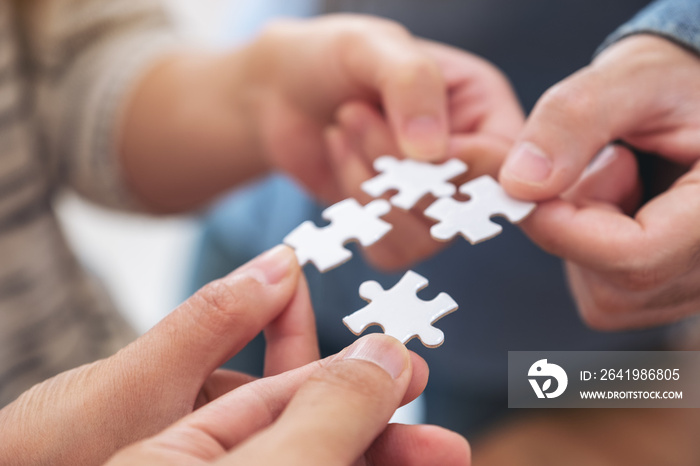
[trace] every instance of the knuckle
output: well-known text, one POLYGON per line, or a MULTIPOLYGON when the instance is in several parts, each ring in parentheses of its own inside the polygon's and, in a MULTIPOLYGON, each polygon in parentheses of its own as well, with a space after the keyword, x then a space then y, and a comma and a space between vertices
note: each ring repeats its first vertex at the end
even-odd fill
POLYGON ((227 314, 233 309, 237 308, 239 303, 239 297, 223 280, 219 279, 209 283, 197 292, 195 296, 202 309, 211 310, 218 314, 227 314))
POLYGON ((299 42, 302 37, 303 29, 299 24, 299 20, 289 19, 275 19, 265 25, 251 44, 250 49, 251 56, 255 56, 255 60, 250 60, 251 68, 250 72, 257 76, 263 76, 268 79, 277 74, 281 61, 281 44, 286 44, 294 48, 294 44, 299 42))
POLYGON ((260 36, 263 40, 276 42, 280 39, 288 38, 293 32, 297 30, 300 23, 299 20, 288 18, 276 18, 267 23, 261 28, 260 36))
POLYGON ((386 34, 388 35, 408 37, 411 35, 408 29, 399 23, 389 19, 380 17, 346 13, 346 14, 329 15, 326 21, 334 22, 334 26, 342 25, 345 32, 352 32, 359 33, 363 38, 373 33, 386 34))
POLYGON ((592 329, 600 331, 610 331, 617 330, 621 328, 616 317, 594 304, 595 305, 579 305, 579 314, 586 325, 592 329))
POLYGON ((627 275, 623 277, 618 277, 614 280, 602 276, 587 277, 573 289, 581 318, 590 327, 597 330, 609 331, 625 329, 635 325, 642 318, 641 313, 647 310, 644 301, 644 296, 648 296, 648 291, 656 288, 657 274, 648 275, 644 272, 637 272, 627 271, 627 275), (636 314, 640 314, 637 319, 636 314))
POLYGON ((404 60, 397 65, 383 72, 379 77, 379 87, 384 89, 394 87, 405 89, 424 83, 441 82, 442 77, 437 66, 429 57, 413 56, 404 60))
POLYGON ((349 68, 355 67, 357 63, 361 63, 365 55, 366 44, 369 39, 366 33, 358 28, 346 28, 334 34, 331 44, 333 51, 333 55, 339 57, 339 62, 346 67, 349 68))
POLYGON ((410 31, 404 26, 394 21, 389 20, 382 18, 377 18, 376 20, 379 27, 381 27, 385 33, 398 37, 405 38, 411 37, 410 31))
POLYGON ((625 235, 611 240, 604 251, 607 258, 607 264, 599 274, 611 288, 617 289, 621 293, 638 293, 652 291, 666 284, 677 267, 672 264, 674 260, 666 250, 659 248, 655 240, 642 233, 638 235, 625 235))
POLYGON ((630 293, 651 291, 664 285, 670 279, 669 270, 665 263, 663 252, 636 243, 633 248, 620 244, 617 249, 620 257, 610 276, 610 282, 619 288, 630 293))
POLYGON ((358 28, 347 28, 337 33, 335 41, 341 52, 341 53, 346 52, 353 50, 356 45, 363 42, 366 38, 366 34, 362 32, 362 30, 358 28))
POLYGON ((622 330, 629 327, 630 320, 636 310, 629 300, 620 298, 622 297, 609 289, 603 287, 595 289, 586 301, 578 303, 579 314, 586 325, 594 330, 603 331, 613 331, 622 330))
POLYGON ((682 317, 686 314, 681 310, 685 307, 691 308, 693 313, 695 313, 700 302, 700 289, 694 286, 687 286, 687 283, 675 283, 671 286, 667 287, 660 291, 651 295, 644 304, 645 309, 659 310, 659 314, 663 314, 667 321, 673 321, 680 317, 682 317))
POLYGON ((579 305, 579 311, 584 321, 592 328, 600 330, 610 329, 614 324, 616 317, 629 311, 618 298, 615 294, 605 287, 597 287, 592 289, 589 297, 590 299, 579 305))
POLYGON ((385 41, 400 37, 401 33, 395 30, 393 27, 380 24, 375 24, 375 21, 361 21, 348 24, 347 26, 334 32, 332 42, 339 57, 345 57, 346 60, 358 60, 360 55, 364 55, 366 51, 376 49, 378 45, 385 41))
POLYGON ((639 254, 639 251, 651 250, 653 248, 643 247, 637 242, 632 242, 634 247, 621 245, 615 248, 616 254, 611 254, 611 265, 605 270, 595 270, 581 267, 570 262, 567 263, 567 275, 581 316, 587 325, 597 330, 617 330, 642 324, 648 317, 644 316, 652 309, 668 306, 671 301, 666 292, 677 273, 676 267, 669 267, 662 254, 639 254))
POLYGON ((239 323, 249 315, 248 309, 249 297, 260 293, 259 288, 261 284, 252 278, 244 275, 231 279, 222 279, 216 280, 206 285, 195 294, 188 303, 191 308, 196 308, 195 317, 198 324, 216 335, 227 333, 233 324, 239 323))
POLYGON ((631 311, 630 300, 624 298, 616 287, 596 273, 581 268, 568 263, 567 270, 572 292, 581 318, 587 326, 597 330, 613 330, 617 328, 617 322, 631 311))
POLYGON ((653 267, 645 266, 640 268, 633 268, 624 270, 620 273, 617 281, 624 290, 631 292, 647 292, 658 288, 668 281, 666 275, 653 267))
POLYGON ((399 79, 410 83, 423 80, 427 78, 435 79, 441 77, 440 72, 435 62, 428 57, 421 56, 417 56, 408 60, 400 65, 397 72, 399 79))
POLYGON ((576 79, 567 79, 555 85, 546 91, 538 105, 540 110, 546 110, 556 115, 565 115, 568 120, 575 124, 583 124, 590 123, 591 118, 599 113, 597 110, 599 103, 596 96, 596 93, 591 91, 592 87, 589 81, 582 78, 576 79))

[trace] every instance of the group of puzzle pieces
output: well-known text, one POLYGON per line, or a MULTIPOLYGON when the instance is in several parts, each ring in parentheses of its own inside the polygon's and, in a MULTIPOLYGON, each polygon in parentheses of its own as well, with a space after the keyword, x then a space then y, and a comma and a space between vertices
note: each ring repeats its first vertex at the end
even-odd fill
MULTIPOLYGON (((375 161, 374 167, 380 174, 362 184, 363 191, 376 198, 391 190, 398 191, 389 201, 377 199, 362 207, 355 199, 346 199, 324 210, 322 217, 332 223, 320 228, 309 221, 303 223, 284 238, 284 243, 294 248, 300 265, 311 262, 323 273, 349 260, 353 254, 343 246, 353 240, 365 247, 372 245, 392 229, 391 225, 380 218, 391 210, 391 204, 403 210, 410 210, 426 195, 431 194, 438 199, 422 213, 437 222, 429 231, 435 240, 448 241, 460 234, 473 245, 491 238, 502 232, 502 227, 490 220, 495 216, 503 216, 513 223, 521 222, 534 208, 536 204, 512 199, 493 178, 485 174, 460 186, 459 192, 470 197, 466 202, 452 198, 458 188, 448 181, 468 171, 466 164, 454 158, 438 165, 406 159, 400 160, 390 156, 382 156, 375 161)), ((352 332, 358 335, 371 325, 380 325, 386 334, 393 336, 405 343, 417 336, 426 347, 440 346, 444 340, 443 333, 432 325, 443 316, 457 309, 457 303, 446 293, 441 293, 432 301, 425 301, 417 297, 416 293, 427 286, 429 280, 409 270, 393 288, 385 290, 375 281, 364 282, 360 287, 360 296, 371 303, 342 320, 352 332)))

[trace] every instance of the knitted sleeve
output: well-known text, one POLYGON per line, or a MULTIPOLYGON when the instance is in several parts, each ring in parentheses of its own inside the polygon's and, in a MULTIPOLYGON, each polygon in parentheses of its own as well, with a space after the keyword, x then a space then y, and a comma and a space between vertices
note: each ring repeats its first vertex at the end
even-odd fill
POLYGON ((89 199, 111 206, 132 208, 137 205, 124 184, 118 153, 120 121, 133 85, 155 60, 173 50, 180 41, 175 32, 174 20, 160 0, 20 0, 24 40, 27 50, 29 75, 33 81, 33 97, 43 154, 57 185, 67 184, 89 199))

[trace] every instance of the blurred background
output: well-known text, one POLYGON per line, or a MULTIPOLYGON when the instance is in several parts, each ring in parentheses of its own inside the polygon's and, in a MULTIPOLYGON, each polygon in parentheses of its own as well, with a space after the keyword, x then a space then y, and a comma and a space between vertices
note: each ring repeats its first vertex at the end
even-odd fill
MULTIPOLYGON (((102 279, 119 308, 141 333, 150 328, 188 295, 189 266, 193 259, 195 246, 199 233, 199 223, 195 217, 176 217, 158 218, 120 213, 105 209, 85 201, 71 193, 65 193, 58 204, 60 220, 72 246, 85 266, 102 279)), ((225 46, 242 41, 254 34, 270 15, 305 16, 315 11, 315 2, 311 0, 209 0, 205 2, 194 2, 190 0, 172 0, 173 9, 180 21, 183 31, 193 39, 203 44, 225 46)))

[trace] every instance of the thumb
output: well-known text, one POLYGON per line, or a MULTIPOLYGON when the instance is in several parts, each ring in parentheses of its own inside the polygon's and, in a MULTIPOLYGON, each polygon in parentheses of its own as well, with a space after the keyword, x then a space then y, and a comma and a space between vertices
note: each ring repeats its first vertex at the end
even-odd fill
POLYGON ((293 299, 300 279, 300 270, 292 250, 285 246, 278 246, 241 267, 225 277, 210 283, 201 289, 142 337, 128 347, 121 356, 128 361, 143 361, 149 366, 143 369, 144 384, 151 380, 159 386, 169 382, 175 390, 190 389, 195 396, 204 380, 220 365, 239 351, 265 327, 284 311, 293 299))
POLYGON ((225 464, 279 464, 280 459, 284 457, 284 464, 351 464, 364 453, 385 428, 392 415, 401 403, 413 377, 410 352, 396 339, 382 335, 372 335, 359 340, 326 366, 316 372, 303 383, 275 424, 262 433, 242 445, 226 458, 225 464))
POLYGON ((260 379, 233 390, 177 422, 157 436, 126 449, 109 464, 147 464, 152 464, 164 458, 179 458, 180 462, 199 463, 217 460, 216 464, 352 465, 366 451, 366 464, 465 466, 469 464, 469 446, 465 439, 457 434, 432 426, 386 425, 398 405, 416 398, 426 385, 428 373, 426 362, 391 336, 373 334, 363 337, 338 354, 276 376, 260 379))
POLYGON ((527 122, 518 142, 509 153, 501 169, 500 181, 508 193, 518 198, 535 201, 540 201, 556 197, 572 186, 579 178, 591 160, 610 142, 618 138, 640 118, 639 96, 630 96, 628 87, 615 85, 590 68, 585 68, 548 90, 538 102, 527 122))

